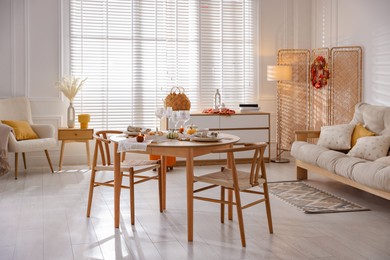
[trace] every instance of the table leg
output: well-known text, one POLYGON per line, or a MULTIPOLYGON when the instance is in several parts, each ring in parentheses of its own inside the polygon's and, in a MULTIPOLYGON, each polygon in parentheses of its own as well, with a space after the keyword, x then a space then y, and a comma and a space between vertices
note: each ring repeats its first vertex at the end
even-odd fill
POLYGON ((194 169, 193 152, 192 150, 189 150, 186 160, 186 165, 187 195, 187 215, 188 235, 188 241, 193 241, 193 173, 194 169))
POLYGON ((59 162, 59 171, 63 170, 62 169, 62 165, 63 157, 64 149, 66 141, 64 140, 62 140, 61 145, 60 155, 59 162))
POLYGON ((116 228, 119 228, 120 216, 120 195, 122 180, 120 170, 120 166, 121 160, 120 156, 121 154, 117 152, 118 147, 118 143, 116 141, 114 144, 114 224, 116 228))
MULTIPOLYGON (((233 220, 233 203, 232 205, 233 199, 233 190, 229 189, 228 190, 228 200, 230 203, 228 205, 228 218, 229 220, 233 220)), ((230 156, 227 156, 227 164, 230 169, 232 169, 233 165, 233 161, 232 163, 230 156)), ((230 145, 230 149, 231 148, 234 146, 230 145)))
POLYGON ((91 169, 90 154, 89 140, 86 140, 85 142, 86 146, 87 160, 89 169, 91 169))
POLYGON ((167 163, 167 156, 161 156, 161 170, 162 194, 162 209, 165 210, 166 210, 166 181, 167 163))

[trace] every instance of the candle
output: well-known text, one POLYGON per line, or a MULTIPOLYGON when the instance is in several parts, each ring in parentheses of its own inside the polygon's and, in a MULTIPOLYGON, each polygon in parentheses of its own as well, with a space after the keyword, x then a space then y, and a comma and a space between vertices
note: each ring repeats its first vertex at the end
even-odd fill
POLYGON ((136 138, 136 141, 139 142, 143 142, 144 141, 144 137, 140 132, 136 138))
POLYGON ((184 132, 184 127, 182 125, 179 129, 179 132, 182 133, 184 132))

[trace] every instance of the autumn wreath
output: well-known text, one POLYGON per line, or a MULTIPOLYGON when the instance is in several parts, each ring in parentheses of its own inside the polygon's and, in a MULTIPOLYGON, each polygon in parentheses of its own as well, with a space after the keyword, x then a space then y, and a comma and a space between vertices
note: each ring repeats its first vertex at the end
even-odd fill
POLYGON ((322 87, 327 85, 327 81, 329 78, 329 73, 328 66, 324 57, 322 56, 318 56, 313 62, 311 65, 311 80, 312 86, 318 89, 322 87))

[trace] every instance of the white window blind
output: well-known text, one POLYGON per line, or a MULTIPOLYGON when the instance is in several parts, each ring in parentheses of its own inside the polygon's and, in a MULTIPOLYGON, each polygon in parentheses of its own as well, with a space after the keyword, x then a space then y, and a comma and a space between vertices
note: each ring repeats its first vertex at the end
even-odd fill
POLYGON ((74 103, 78 112, 91 114, 91 126, 97 129, 124 129, 128 125, 155 127, 158 121, 154 114, 155 108, 163 106, 163 100, 172 86, 183 86, 191 101, 191 111, 199 111, 212 106, 214 91, 219 88, 222 95, 222 102, 233 109, 243 102, 253 102, 256 98, 256 87, 254 83, 254 42, 253 31, 254 15, 253 0, 96 0, 70 0, 70 73, 75 77, 89 78, 81 91, 77 96, 74 103))

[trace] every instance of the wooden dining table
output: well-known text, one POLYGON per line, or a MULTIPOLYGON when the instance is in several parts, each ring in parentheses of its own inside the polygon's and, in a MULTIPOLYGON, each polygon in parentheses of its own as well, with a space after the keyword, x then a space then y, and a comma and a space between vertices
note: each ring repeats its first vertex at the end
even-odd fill
MULTIPOLYGON (((218 136, 219 141, 208 142, 210 141, 183 141, 167 139, 166 140, 148 144, 145 151, 128 151, 130 152, 143 153, 157 155, 161 155, 161 171, 163 187, 162 188, 162 199, 163 209, 166 210, 166 175, 167 157, 170 156, 185 158, 186 162, 186 181, 187 203, 187 219, 188 241, 193 241, 193 187, 194 165, 194 159, 195 157, 211 153, 212 150, 227 148, 231 147, 241 139, 237 136, 221 133, 218 136)), ((119 142, 128 138, 123 134, 110 136, 110 140, 114 142, 114 169, 114 223, 116 228, 119 228, 120 216, 120 202, 121 180, 120 168, 121 158, 121 153, 117 152, 119 142)))

